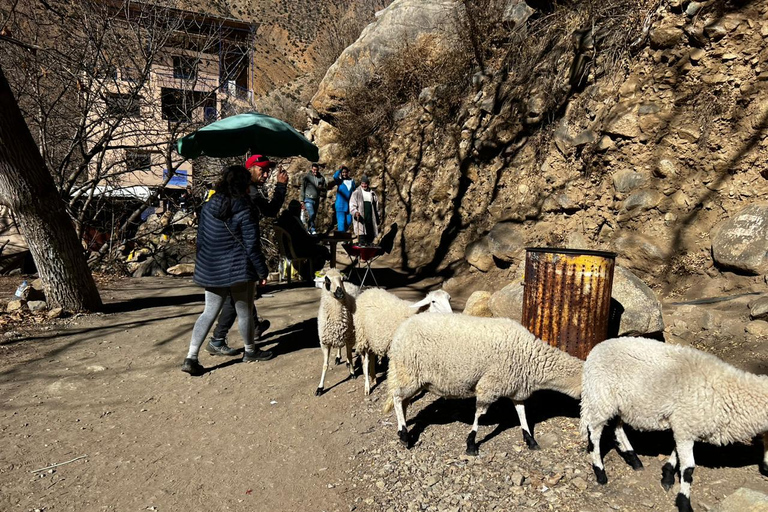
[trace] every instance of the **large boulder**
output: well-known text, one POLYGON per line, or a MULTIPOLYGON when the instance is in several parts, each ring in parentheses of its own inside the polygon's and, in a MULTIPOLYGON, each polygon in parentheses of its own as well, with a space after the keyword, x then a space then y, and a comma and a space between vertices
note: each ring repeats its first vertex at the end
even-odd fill
POLYGON ((517 279, 492 295, 489 301, 489 309, 494 317, 506 317, 521 322, 522 320, 522 310, 524 291, 521 279, 517 279))
POLYGON ((663 331, 664 327, 661 304, 653 291, 642 281, 630 271, 620 266, 615 266, 612 293, 612 305, 615 309, 618 325, 614 324, 609 327, 609 335, 623 336, 657 334, 663 331))
POLYGON ((465 258, 468 263, 482 272, 486 272, 495 266, 495 264, 488 240, 486 237, 484 237, 471 243, 465 248, 465 258))
POLYGON ((745 208, 732 217, 721 223, 712 233, 712 254, 715 261, 718 266, 751 274, 768 274, 768 204, 754 204, 745 208))
POLYGON ((462 314, 481 317, 492 317, 493 315, 489 307, 489 302, 492 295, 490 292, 484 291, 475 291, 467 300, 462 314))
POLYGON ((396 0, 378 14, 376 20, 364 29, 357 41, 345 49, 336 61, 328 70, 311 102, 312 107, 322 116, 335 112, 345 97, 345 92, 353 84, 367 83, 379 62, 425 34, 436 37, 453 35, 456 25, 454 18, 458 2, 454 0, 396 0))
POLYGON ((524 240, 519 230, 519 224, 508 222, 500 222, 493 227, 486 237, 488 241, 488 246, 490 251, 495 258, 505 262, 513 262, 524 257, 524 249, 525 245, 524 240))

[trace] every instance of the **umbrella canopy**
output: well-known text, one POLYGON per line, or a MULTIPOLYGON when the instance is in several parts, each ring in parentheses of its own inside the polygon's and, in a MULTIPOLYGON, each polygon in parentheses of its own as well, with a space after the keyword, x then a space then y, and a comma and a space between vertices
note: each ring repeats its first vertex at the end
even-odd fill
POLYGON ((318 148, 286 122, 263 114, 253 112, 233 116, 222 119, 206 126, 178 140, 177 149, 180 155, 189 158, 195 158, 201 155, 219 158, 241 156, 249 152, 279 157, 302 156, 311 161, 319 160, 318 148))

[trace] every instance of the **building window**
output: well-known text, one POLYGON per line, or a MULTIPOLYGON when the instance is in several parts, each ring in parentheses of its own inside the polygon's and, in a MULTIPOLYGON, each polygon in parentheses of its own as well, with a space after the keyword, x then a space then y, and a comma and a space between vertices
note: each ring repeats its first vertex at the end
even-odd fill
POLYGON ((183 79, 195 79, 197 75, 197 62, 195 58, 183 56, 173 56, 173 74, 174 78, 183 79))
POLYGON ((140 171, 148 171, 151 167, 151 153, 147 151, 131 150, 126 150, 125 155, 125 160, 126 168, 129 172, 140 171))
POLYGON ((141 117, 139 98, 129 94, 109 93, 105 96, 106 108, 106 114, 110 117, 141 117))
POLYGON ((168 88, 162 88, 161 95, 161 109, 163 119, 176 122, 183 122, 193 120, 193 116, 196 109, 216 106, 216 95, 212 94, 195 91, 190 91, 168 88))

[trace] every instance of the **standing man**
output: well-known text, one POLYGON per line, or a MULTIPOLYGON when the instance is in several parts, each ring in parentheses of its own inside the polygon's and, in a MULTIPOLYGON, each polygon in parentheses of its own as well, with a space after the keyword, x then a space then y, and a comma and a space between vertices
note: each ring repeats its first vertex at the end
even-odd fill
MULTIPOLYGON (((257 239, 260 240, 259 223, 262 214, 268 217, 275 217, 283 204, 287 189, 288 174, 282 167, 277 174, 277 181, 271 200, 267 199, 263 191, 263 187, 275 165, 267 157, 260 155, 253 155, 246 162, 246 168, 251 174, 250 198, 251 202, 251 215, 257 228, 257 239)), ((228 346, 226 342, 226 337, 236 318, 234 303, 231 297, 224 304, 212 336, 206 347, 206 351, 213 355, 233 356, 240 352, 228 346)), ((270 326, 269 320, 259 320, 255 304, 254 305, 253 314, 255 327, 254 332, 254 341, 258 340, 261 336, 270 326)), ((251 360, 270 360, 273 356, 272 352, 256 348, 255 356, 251 356, 251 360)), ((266 280, 258 282, 259 287, 266 285, 266 280)))
POLYGON ((304 210, 306 210, 307 216, 308 230, 310 234, 315 235, 316 231, 315 221, 320 199, 325 192, 326 188, 326 181, 324 177, 320 172, 318 163, 313 163, 311 167, 311 172, 306 174, 302 180, 300 191, 300 199, 304 210))
POLYGON ((350 199, 350 212, 354 220, 353 224, 355 233, 358 236, 360 245, 371 245, 378 234, 378 228, 380 221, 379 201, 377 195, 370 187, 369 179, 367 175, 363 175, 361 179, 360 187, 353 192, 350 199))
POLYGON ((347 166, 342 166, 333 176, 334 182, 337 186, 337 193, 335 203, 335 207, 337 222, 337 230, 341 232, 346 232, 352 221, 351 215, 349 212, 349 203, 352 192, 355 190, 355 182, 350 176, 350 172, 347 166))

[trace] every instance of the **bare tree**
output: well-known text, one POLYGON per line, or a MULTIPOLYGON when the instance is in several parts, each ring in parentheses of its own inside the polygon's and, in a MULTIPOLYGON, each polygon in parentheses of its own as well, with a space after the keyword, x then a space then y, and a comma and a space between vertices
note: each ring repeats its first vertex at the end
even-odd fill
POLYGON ((41 48, 32 56, 12 45, 0 45, 3 61, 9 63, 9 80, 18 92, 19 103, 77 229, 78 235, 108 206, 103 190, 127 183, 151 185, 154 192, 130 214, 119 216, 117 225, 109 227, 113 237, 124 238, 130 225, 135 223, 144 207, 155 201, 185 162, 175 152, 176 139, 220 115, 231 104, 252 102, 249 91, 233 87, 249 56, 253 28, 243 23, 236 44, 222 44, 233 28, 222 19, 131 0, 70 2, 53 1, 24 4, 7 13, 5 31, 41 48))
POLYGON ((100 309, 101 300, 62 200, 58 195, 51 176, 46 167, 18 107, 5 76, 0 67, 0 109, 4 113, 0 118, 0 202, 11 208, 16 217, 20 230, 27 240, 41 276, 49 304, 76 311, 100 309))

